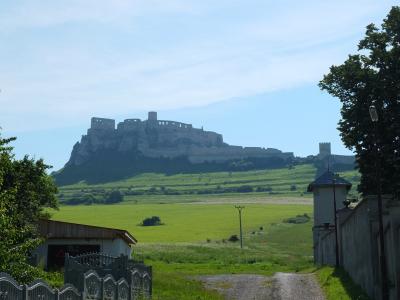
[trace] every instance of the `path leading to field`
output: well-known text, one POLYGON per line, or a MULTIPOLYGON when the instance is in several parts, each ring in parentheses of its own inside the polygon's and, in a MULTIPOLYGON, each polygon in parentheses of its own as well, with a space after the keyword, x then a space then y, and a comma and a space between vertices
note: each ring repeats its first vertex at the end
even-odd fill
POLYGON ((268 277, 260 275, 243 274, 239 275, 221 275, 203 276, 197 277, 202 281, 206 288, 216 290, 230 300, 317 300, 325 300, 323 293, 313 274, 276 273, 273 277, 268 277))

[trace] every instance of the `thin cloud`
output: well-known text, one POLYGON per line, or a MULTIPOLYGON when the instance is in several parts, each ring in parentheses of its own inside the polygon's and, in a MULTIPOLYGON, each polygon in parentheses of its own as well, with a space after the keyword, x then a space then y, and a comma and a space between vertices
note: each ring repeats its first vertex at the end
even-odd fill
POLYGON ((390 6, 390 0, 379 4, 375 1, 355 1, 350 3, 342 1, 311 1, 288 9, 289 0, 278 4, 266 1, 256 1, 249 7, 245 1, 222 1, 214 5, 209 1, 145 1, 47 1, 37 6, 28 1, 24 5, 6 8, 8 18, 0 18, 0 40, 4 46, 0 51, 0 84, 4 91, 0 96, 1 109, 0 118, 4 125, 13 130, 26 130, 28 126, 20 122, 21 118, 30 122, 29 129, 50 126, 64 126, 85 120, 93 114, 110 116, 123 114, 131 110, 160 109, 174 109, 208 105, 216 102, 314 83, 318 81, 331 64, 340 63, 354 47, 369 22, 383 19, 390 6))

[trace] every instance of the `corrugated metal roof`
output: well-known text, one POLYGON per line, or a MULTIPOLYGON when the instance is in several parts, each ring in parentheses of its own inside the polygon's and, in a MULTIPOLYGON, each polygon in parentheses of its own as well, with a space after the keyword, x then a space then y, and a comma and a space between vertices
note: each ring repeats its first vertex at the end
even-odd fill
POLYGON ((322 187, 320 186, 330 187, 334 185, 337 186, 345 186, 348 190, 351 188, 352 184, 348 181, 344 179, 330 171, 327 171, 324 173, 314 181, 310 183, 307 190, 308 192, 312 192, 315 186, 316 187, 322 187))
POLYGON ((39 232, 44 238, 51 239, 111 239, 120 238, 124 240, 127 244, 136 244, 137 240, 127 231, 125 230, 96 226, 51 220, 41 219, 39 222, 39 232))

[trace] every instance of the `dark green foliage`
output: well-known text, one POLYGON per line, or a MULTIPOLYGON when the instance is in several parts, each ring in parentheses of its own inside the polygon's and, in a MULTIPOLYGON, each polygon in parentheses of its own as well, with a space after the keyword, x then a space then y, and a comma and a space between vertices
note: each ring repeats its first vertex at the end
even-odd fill
POLYGON ((297 190, 297 186, 294 184, 292 184, 290 188, 291 191, 296 191, 297 190))
POLYGON ((341 118, 339 128, 344 145, 356 153, 357 166, 362 176, 359 189, 364 195, 377 192, 376 169, 376 163, 379 159, 382 181, 383 193, 397 193, 400 189, 400 57, 400 7, 393 7, 379 30, 374 24, 368 24, 365 37, 358 45, 359 53, 351 56, 341 65, 331 67, 329 74, 325 75, 319 86, 342 101, 341 118), (377 124, 377 135, 374 134, 374 127, 369 115, 369 108, 372 104, 376 106, 379 117, 377 124), (376 154, 374 145, 375 141, 380 148, 379 155, 376 154))
POLYGON ((110 204, 122 202, 124 197, 119 190, 115 190, 113 191, 107 195, 107 198, 105 200, 105 204, 110 204))
POLYGON ((239 171, 248 170, 254 168, 254 164, 250 161, 242 160, 238 161, 235 161, 230 164, 230 167, 234 170, 239 171))
POLYGON ((240 193, 246 193, 253 192, 253 187, 248 185, 244 185, 237 187, 236 191, 240 193))
POLYGON ((154 226, 163 225, 163 223, 161 221, 160 217, 156 216, 151 216, 153 217, 146 218, 143 220, 141 225, 144 226, 154 226))
POLYGON ((8 143, 16 139, 2 139, 0 136, 0 230, 1 234, 0 251, 0 272, 7 272, 19 281, 25 283, 33 280, 36 276, 40 276, 42 272, 28 264, 28 257, 31 250, 38 246, 41 241, 37 234, 36 224, 40 217, 47 217, 43 210, 46 207, 57 208, 57 201, 55 195, 57 189, 52 180, 45 172, 49 167, 41 160, 36 161, 25 156, 22 160, 15 160, 8 143))
POLYGON ((310 218, 307 213, 302 214, 304 215, 298 215, 295 217, 290 218, 283 220, 284 223, 299 224, 301 224, 306 223, 310 221, 310 218))
MULTIPOLYGON (((61 203, 68 205, 80 205, 85 204, 83 205, 102 204, 112 204, 122 202, 124 199, 124 195, 118 190, 114 190, 108 193, 103 190, 96 192, 96 196, 89 192, 83 192, 75 193, 67 199, 62 199, 61 203)), ((131 195, 135 193, 127 191, 126 194, 131 195)))
POLYGON ((83 193, 79 194, 75 194, 70 198, 67 200, 62 202, 62 204, 73 205, 78 205, 83 204, 90 205, 94 203, 99 203, 95 197, 91 194, 83 193))
POLYGON ((259 186, 256 188, 256 192, 272 192, 272 187, 263 187, 259 186))
POLYGON ((239 239, 237 235, 231 235, 228 240, 228 241, 232 242, 236 242, 240 240, 239 239))

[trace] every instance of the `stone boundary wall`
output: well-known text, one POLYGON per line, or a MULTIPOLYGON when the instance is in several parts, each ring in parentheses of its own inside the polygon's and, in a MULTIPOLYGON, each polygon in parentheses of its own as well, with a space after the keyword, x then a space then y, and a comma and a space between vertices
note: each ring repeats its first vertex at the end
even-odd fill
MULTIPOLYGON (((355 283, 361 286, 368 295, 373 299, 380 299, 380 275, 379 242, 378 214, 377 201, 376 197, 370 197, 362 200, 356 207, 351 209, 347 208, 338 211, 338 233, 340 266, 344 268, 349 274, 355 283)), ((392 199, 388 197, 384 197, 384 220, 385 242, 388 274, 390 290, 390 299, 395 300, 400 299, 400 201, 392 199)), ((322 233, 321 236, 314 245, 315 263, 319 265, 335 265, 335 237, 334 230, 321 228, 322 233)))

